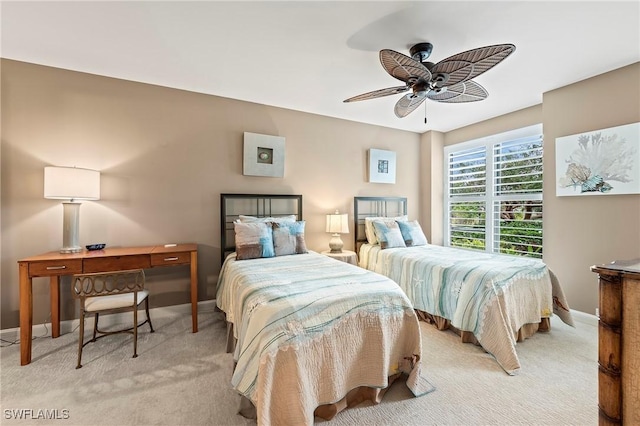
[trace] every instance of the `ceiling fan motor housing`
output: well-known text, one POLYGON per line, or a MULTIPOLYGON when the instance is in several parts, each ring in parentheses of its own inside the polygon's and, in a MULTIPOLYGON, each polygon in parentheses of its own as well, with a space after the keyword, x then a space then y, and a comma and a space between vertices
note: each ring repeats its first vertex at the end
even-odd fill
POLYGON ((419 62, 425 62, 432 52, 433 46, 430 42, 425 42, 423 43, 419 43, 411 47, 410 52, 411 57, 415 60, 419 62))

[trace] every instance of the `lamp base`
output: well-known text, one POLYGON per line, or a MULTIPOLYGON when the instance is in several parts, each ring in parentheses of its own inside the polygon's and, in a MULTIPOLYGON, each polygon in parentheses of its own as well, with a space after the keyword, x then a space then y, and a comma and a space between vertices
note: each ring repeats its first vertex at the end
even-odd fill
POLYGON ((82 247, 78 246, 74 247, 65 247, 61 248, 59 252, 62 253, 78 253, 83 251, 82 247))
POLYGON ((80 203, 76 202, 63 202, 63 246, 60 250, 60 253, 77 253, 82 251, 82 247, 78 244, 79 214, 80 203))
POLYGON ((340 234, 336 233, 332 234, 332 238, 330 239, 329 246, 331 250, 331 253, 342 253, 343 243, 341 239, 340 234))

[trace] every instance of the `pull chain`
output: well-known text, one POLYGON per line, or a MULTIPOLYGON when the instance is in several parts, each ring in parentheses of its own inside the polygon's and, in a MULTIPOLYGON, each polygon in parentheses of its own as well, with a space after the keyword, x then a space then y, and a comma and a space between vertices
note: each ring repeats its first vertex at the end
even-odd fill
POLYGON ((427 124, 427 105, 425 101, 425 114, 424 123, 427 124))

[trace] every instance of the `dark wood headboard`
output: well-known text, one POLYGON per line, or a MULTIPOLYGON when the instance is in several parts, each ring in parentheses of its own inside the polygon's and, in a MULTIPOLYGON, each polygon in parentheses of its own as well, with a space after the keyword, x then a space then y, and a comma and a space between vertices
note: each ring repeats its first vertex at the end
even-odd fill
POLYGON ((302 220, 302 195, 266 194, 243 194, 221 193, 220 198, 221 240, 221 260, 223 264, 227 255, 235 251, 235 233, 233 223, 241 215, 260 217, 275 217, 291 215, 296 215, 297 220, 302 220))
POLYGON ((391 217, 405 215, 407 214, 407 197, 354 197, 354 221, 355 251, 359 252, 360 245, 367 241, 365 231, 365 217, 391 217))

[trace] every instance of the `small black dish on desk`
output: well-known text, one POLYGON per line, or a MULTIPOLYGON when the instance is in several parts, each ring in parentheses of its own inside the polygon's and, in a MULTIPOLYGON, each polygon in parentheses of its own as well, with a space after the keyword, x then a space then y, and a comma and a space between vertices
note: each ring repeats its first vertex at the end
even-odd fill
POLYGON ((90 251, 101 250, 105 248, 106 244, 102 243, 100 244, 94 244, 86 245, 86 249, 90 251))

